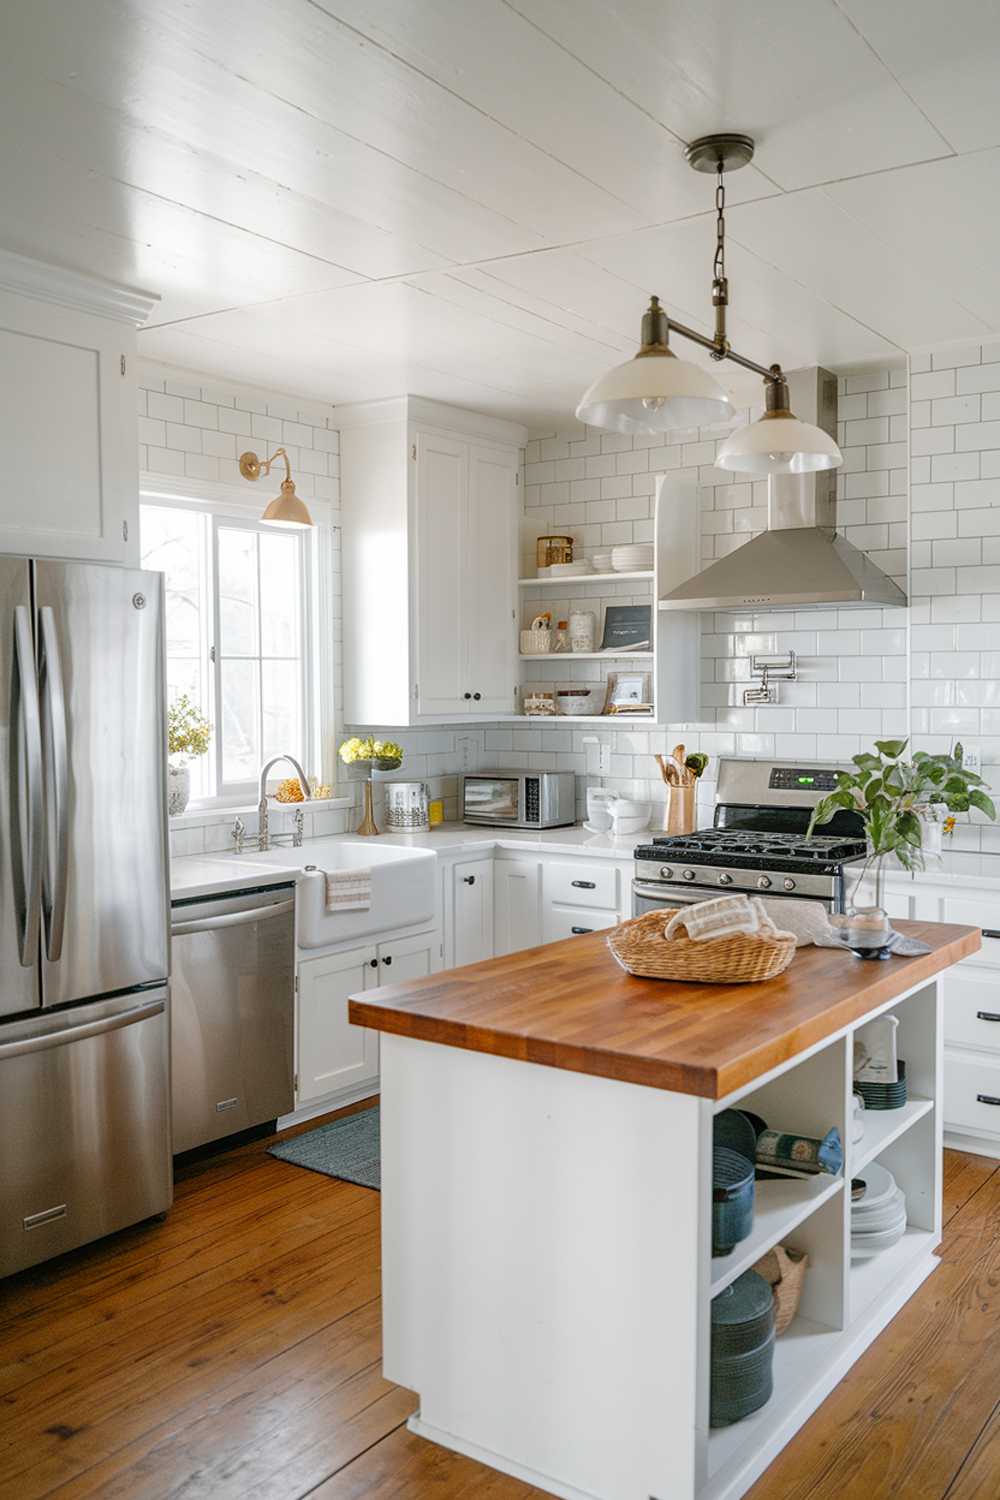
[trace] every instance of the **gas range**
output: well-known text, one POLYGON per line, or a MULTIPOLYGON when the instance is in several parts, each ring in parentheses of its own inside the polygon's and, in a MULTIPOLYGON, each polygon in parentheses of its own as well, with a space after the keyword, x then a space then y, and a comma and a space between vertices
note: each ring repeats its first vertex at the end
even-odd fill
POLYGON ((867 854, 861 815, 849 810, 840 810, 821 833, 805 836, 814 805, 836 786, 837 767, 776 761, 742 761, 722 759, 719 770, 718 795, 713 826, 680 836, 659 835, 635 849, 634 905, 637 912, 658 906, 701 899, 728 889, 819 900, 833 910, 844 906, 847 877, 860 870, 867 854))

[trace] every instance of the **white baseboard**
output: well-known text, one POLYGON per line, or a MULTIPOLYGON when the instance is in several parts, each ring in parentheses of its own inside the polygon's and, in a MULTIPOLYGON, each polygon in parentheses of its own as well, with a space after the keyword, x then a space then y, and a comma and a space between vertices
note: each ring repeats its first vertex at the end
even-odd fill
POLYGON ((943 1141, 945 1148, 971 1153, 995 1159, 1000 1159, 1000 1139, 993 1137, 987 1137, 971 1134, 966 1134, 946 1128, 944 1132, 943 1141))
POLYGON ((563 1500, 601 1500, 590 1492, 563 1483, 470 1442, 423 1422, 418 1412, 408 1420, 407 1426, 410 1431, 435 1443, 479 1462, 493 1469, 507 1474, 563 1500))
POLYGON ((318 1101, 312 1101, 293 1112, 278 1119, 276 1129, 280 1131, 330 1113, 354 1103, 367 1099, 377 1102, 379 1097, 378 1086, 370 1081, 350 1089, 346 1089, 318 1101))

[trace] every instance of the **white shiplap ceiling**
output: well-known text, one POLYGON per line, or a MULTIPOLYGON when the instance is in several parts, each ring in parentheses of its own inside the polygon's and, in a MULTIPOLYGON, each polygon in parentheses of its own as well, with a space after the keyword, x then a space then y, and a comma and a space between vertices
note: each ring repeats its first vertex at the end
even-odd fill
MULTIPOLYGON (((536 428, 570 416, 580 392, 604 367, 633 351, 645 297, 656 290, 674 315, 708 331, 713 182, 685 166, 683 142, 719 128, 749 132, 759 142, 754 164, 728 180, 732 342, 757 361, 844 366, 938 341, 983 337, 1000 330, 1000 125, 1000 5, 987 0, 563 0, 39 0, 6 9, 0 71, 0 242, 8 248, 156 291, 163 299, 139 340, 147 356, 336 403, 413 392, 524 420, 536 428)), ((739 396, 748 392, 734 366, 719 372, 739 396)))

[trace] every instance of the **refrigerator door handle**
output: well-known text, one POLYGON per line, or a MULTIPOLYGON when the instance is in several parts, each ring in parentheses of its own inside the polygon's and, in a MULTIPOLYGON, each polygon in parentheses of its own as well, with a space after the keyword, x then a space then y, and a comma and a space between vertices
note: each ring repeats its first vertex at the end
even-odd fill
POLYGON ((11 701, 11 720, 14 742, 10 759, 10 801, 12 828, 11 848, 14 891, 19 927, 19 959, 22 967, 31 968, 36 964, 40 919, 41 891, 40 866, 43 836, 43 806, 41 732, 38 690, 29 609, 24 605, 16 605, 14 612, 14 652, 11 701), (21 808, 22 771, 28 807, 21 808))
POLYGON ((46 856, 42 879, 46 956, 50 962, 58 962, 62 953, 67 897, 69 811, 68 805, 69 775, 67 715, 57 629, 53 609, 44 605, 40 610, 39 678, 44 706, 45 762, 50 775, 47 791, 48 813, 53 825, 46 847, 46 856))
POLYGON ((48 1050, 61 1045, 74 1043, 111 1032, 153 1017, 165 1011, 165 1001, 161 998, 105 1018, 59 1030, 48 1030, 35 1035, 0 1044, 0 1061, 34 1052, 48 1050))

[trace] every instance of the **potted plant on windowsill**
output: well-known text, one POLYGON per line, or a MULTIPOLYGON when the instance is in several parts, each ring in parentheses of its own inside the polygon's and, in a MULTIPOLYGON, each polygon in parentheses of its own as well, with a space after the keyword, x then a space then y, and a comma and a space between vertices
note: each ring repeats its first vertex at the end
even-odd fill
POLYGON ((364 799, 362 820, 355 832, 362 835, 375 835, 380 832, 374 818, 372 787, 372 775, 374 771, 389 771, 397 769, 402 764, 403 750, 396 742, 367 738, 352 737, 344 741, 339 748, 339 755, 344 765, 362 765, 368 767, 368 775, 364 783, 364 799))
POLYGON ((169 706, 167 718, 168 738, 168 813, 171 817, 181 815, 186 809, 190 795, 190 772, 189 757, 197 757, 208 752, 212 726, 186 694, 181 694, 169 706))
POLYGON ((964 767, 962 746, 958 743, 951 754, 932 754, 917 750, 908 761, 903 759, 908 740, 876 741, 873 751, 851 757, 856 771, 839 773, 837 789, 815 806, 807 833, 829 821, 838 809, 848 809, 862 814, 870 853, 856 885, 855 892, 870 873, 874 876, 874 906, 884 907, 885 866, 891 856, 907 871, 922 870, 933 840, 926 837, 930 825, 942 826, 937 817, 943 811, 954 827, 954 815, 976 809, 993 821, 997 812, 981 777, 964 767))

